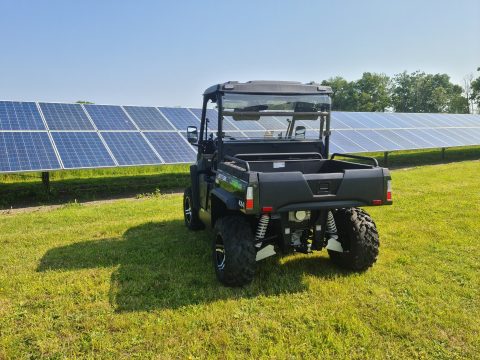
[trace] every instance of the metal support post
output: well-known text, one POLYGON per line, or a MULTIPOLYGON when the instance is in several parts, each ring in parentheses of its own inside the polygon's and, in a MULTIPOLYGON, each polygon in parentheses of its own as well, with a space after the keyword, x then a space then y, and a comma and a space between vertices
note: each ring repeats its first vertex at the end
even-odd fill
POLYGON ((42 182, 44 186, 46 193, 50 193, 50 183, 49 172, 42 172, 41 174, 42 182))

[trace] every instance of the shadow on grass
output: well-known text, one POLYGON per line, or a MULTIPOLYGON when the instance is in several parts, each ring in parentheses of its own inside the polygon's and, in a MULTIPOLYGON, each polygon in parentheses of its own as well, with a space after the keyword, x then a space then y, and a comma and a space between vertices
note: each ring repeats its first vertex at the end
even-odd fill
POLYGON ((158 189, 163 192, 186 187, 190 178, 188 173, 182 173, 166 173, 143 175, 115 176, 94 178, 62 179, 51 181, 51 190, 48 194, 40 181, 4 183, 0 183, 0 208, 4 208, 30 206, 34 206, 44 204, 58 204, 76 201, 86 201, 112 199, 146 193, 153 193, 158 189))
POLYGON ((335 267, 324 257, 294 257, 280 265, 280 257, 273 257, 258 264, 257 276, 252 284, 243 288, 225 288, 216 280, 211 259, 209 242, 211 234, 207 231, 193 233, 186 230, 181 220, 172 222, 148 223, 130 229, 120 238, 87 241, 48 250, 41 260, 37 272, 120 266, 111 276, 110 302, 118 312, 160 309, 174 309, 180 307, 211 302, 223 299, 249 298, 261 295, 267 296, 305 291, 307 287, 304 276, 311 275, 327 278, 346 276, 350 274, 335 267))

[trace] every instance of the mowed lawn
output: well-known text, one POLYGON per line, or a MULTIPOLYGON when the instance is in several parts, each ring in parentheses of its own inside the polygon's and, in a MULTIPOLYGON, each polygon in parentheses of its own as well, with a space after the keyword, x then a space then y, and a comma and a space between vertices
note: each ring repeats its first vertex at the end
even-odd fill
POLYGON ((379 260, 373 268, 362 274, 349 273, 333 266, 325 253, 270 258, 259 264, 257 276, 252 285, 238 289, 223 288, 216 280, 211 262, 209 232, 188 232, 183 225, 180 195, 163 195, 99 205, 71 205, 48 211, 0 215, 0 359, 37 358, 263 358, 382 359, 389 358, 478 359, 480 352, 480 161, 472 161, 393 171, 395 205, 368 209, 379 227, 381 243, 379 260))

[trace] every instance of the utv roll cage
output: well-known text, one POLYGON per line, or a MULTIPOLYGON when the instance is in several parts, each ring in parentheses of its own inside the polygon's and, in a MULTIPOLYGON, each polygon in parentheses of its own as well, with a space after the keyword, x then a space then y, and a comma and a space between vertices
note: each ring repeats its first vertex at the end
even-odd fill
MULTIPOLYGON (((218 133, 223 134, 223 116, 307 116, 320 117, 321 123, 319 137, 323 142, 323 156, 327 159, 329 151, 330 121, 330 109, 327 111, 317 111, 313 112, 305 111, 270 111, 266 112, 258 111, 223 111, 223 94, 243 94, 260 95, 265 94, 272 95, 331 95, 333 92, 329 86, 324 86, 314 82, 303 84, 301 82, 281 81, 250 81, 243 83, 235 81, 230 81, 225 83, 214 85, 206 89, 203 95, 203 101, 199 139, 205 139, 205 127, 207 106, 209 101, 217 104, 218 112, 218 133)), ((217 150, 219 159, 224 158, 223 149, 223 136, 218 136, 217 150)))

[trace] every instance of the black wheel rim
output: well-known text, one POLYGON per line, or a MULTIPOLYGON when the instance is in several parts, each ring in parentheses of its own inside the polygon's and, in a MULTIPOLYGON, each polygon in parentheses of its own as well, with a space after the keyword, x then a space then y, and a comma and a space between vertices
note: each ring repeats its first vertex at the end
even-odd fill
POLYGON ((225 266, 225 254, 223 240, 221 236, 217 234, 215 245, 215 254, 216 266, 219 271, 223 271, 223 270, 225 266))
POLYGON ((186 197, 184 201, 184 211, 185 221, 189 224, 191 223, 192 215, 192 211, 190 199, 189 197, 186 197))

